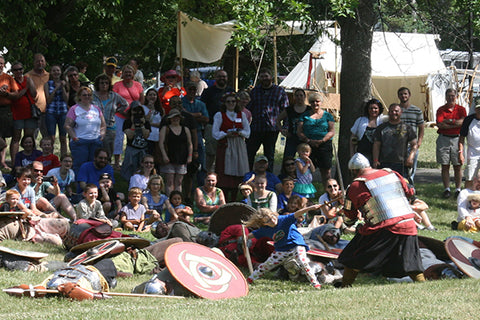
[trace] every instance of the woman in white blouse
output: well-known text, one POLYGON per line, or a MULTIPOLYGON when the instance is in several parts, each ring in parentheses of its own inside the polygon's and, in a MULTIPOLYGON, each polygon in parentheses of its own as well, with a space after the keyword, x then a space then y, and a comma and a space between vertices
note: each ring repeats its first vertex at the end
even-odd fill
POLYGON ((218 141, 216 156, 216 172, 218 175, 218 181, 217 185, 224 191, 227 202, 231 202, 236 201, 238 183, 242 183, 243 175, 249 171, 247 153, 245 141, 250 135, 250 126, 246 116, 241 110, 235 93, 228 93, 223 96, 220 111, 215 114, 214 117, 212 132, 213 137, 218 141))

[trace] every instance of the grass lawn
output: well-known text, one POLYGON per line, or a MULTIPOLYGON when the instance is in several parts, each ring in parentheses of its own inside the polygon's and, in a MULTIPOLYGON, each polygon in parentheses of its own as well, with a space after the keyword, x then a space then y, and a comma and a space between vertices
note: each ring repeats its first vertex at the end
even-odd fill
MULTIPOLYGON (((80 302, 59 298, 49 298, 37 299, 23 298, 19 299, 0 293, 3 313, 10 319, 188 319, 441 319, 477 319, 479 313, 475 308, 480 298, 480 292, 478 281, 474 279, 432 281, 418 284, 392 283, 383 278, 373 278, 366 275, 360 275, 352 288, 336 289, 328 285, 318 291, 313 289, 305 282, 278 281, 272 277, 257 281, 250 289, 249 295, 243 298, 217 301, 192 298, 181 300, 168 299, 115 297, 109 300, 87 301, 80 302)), ((480 241, 479 234, 468 234, 450 229, 450 222, 456 219, 456 202, 452 199, 439 198, 442 188, 440 183, 416 184, 419 197, 427 202, 430 207, 429 212, 432 222, 437 228, 438 232, 420 231, 419 234, 442 240, 451 235, 465 235, 480 241)), ((10 272, 0 268, 0 289, 21 284, 37 284, 47 277, 50 273, 38 273, 10 272)), ((424 143, 421 147, 420 158, 421 167, 436 168, 435 157, 435 145, 436 131, 427 127, 424 143)), ((6 241, 1 245, 14 248, 46 252, 50 254, 45 260, 63 260, 64 251, 60 248, 49 245, 36 245, 29 243, 6 241)), ((115 292, 128 292, 136 285, 149 279, 148 275, 139 275, 128 279, 119 279, 115 292)), ((148 239, 152 239, 151 235, 147 234, 148 239)))

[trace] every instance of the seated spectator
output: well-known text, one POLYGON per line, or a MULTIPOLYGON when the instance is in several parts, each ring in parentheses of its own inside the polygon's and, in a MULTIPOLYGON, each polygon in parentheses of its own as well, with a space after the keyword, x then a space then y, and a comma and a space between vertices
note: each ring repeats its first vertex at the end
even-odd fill
POLYGON ((243 181, 248 181, 253 175, 257 176, 255 177, 262 176, 266 178, 267 183, 266 190, 276 192, 281 192, 281 182, 277 176, 267 170, 268 168, 268 161, 267 157, 263 155, 258 155, 255 159, 253 171, 250 172, 245 175, 243 181))
POLYGON ((286 209, 287 205, 288 202, 291 196, 296 195, 300 196, 302 200, 302 201, 306 206, 308 199, 293 191, 294 187, 294 180, 290 177, 285 177, 282 181, 282 191, 283 192, 278 195, 278 206, 277 206, 279 211, 282 209, 286 209))
POLYGON ((175 216, 175 212, 173 207, 172 207, 168 197, 162 193, 164 190, 164 185, 163 178, 159 175, 152 175, 149 180, 146 190, 147 192, 144 193, 142 199, 142 204, 147 208, 146 217, 147 219, 151 215, 158 215, 158 218, 161 218, 162 213, 165 212, 165 217, 164 221, 167 222, 171 219, 169 218, 175 216))
POLYGON ((122 208, 120 212, 120 220, 125 230, 142 232, 143 231, 147 231, 151 228, 144 228, 145 224, 145 217, 146 209, 144 205, 140 203, 142 196, 142 189, 133 187, 135 188, 130 189, 128 195, 129 203, 122 208))
POLYGON ((73 221, 76 220, 75 210, 65 194, 61 192, 58 182, 54 176, 48 178, 51 182, 44 181, 45 179, 43 175, 43 164, 37 160, 32 163, 33 175, 33 180, 31 185, 34 189, 35 192, 36 202, 38 209, 44 212, 52 212, 55 218, 61 217, 56 208, 61 208, 73 221), (54 197, 49 197, 50 193, 54 197), (47 201, 47 197, 52 199, 47 201))
POLYGON ((343 200, 342 191, 340 190, 338 182, 334 179, 328 179, 326 185, 326 192, 319 197, 319 204, 322 205, 321 209, 324 216, 327 218, 327 222, 334 224, 335 228, 341 229, 344 220, 341 214, 343 207, 343 200))
POLYGON ((175 212, 175 216, 171 217, 167 217, 167 213, 166 216, 166 222, 172 222, 178 220, 189 222, 193 222, 191 220, 191 216, 193 215, 193 211, 190 207, 183 204, 183 196, 181 192, 177 191, 172 191, 169 199, 172 206, 175 212))
POLYGON ((480 193, 472 193, 467 196, 467 205, 466 210, 462 210, 463 216, 459 215, 458 220, 459 221, 458 226, 458 230, 462 230, 468 232, 476 233, 480 228, 480 193))
POLYGON ((81 165, 77 178, 77 182, 79 183, 79 187, 83 190, 87 183, 92 183, 98 186, 100 176, 104 173, 108 173, 112 178, 113 183, 115 182, 113 178, 113 168, 108 163, 109 155, 106 149, 100 148, 95 150, 94 157, 94 161, 87 162, 81 165))
POLYGON ((75 180, 75 175, 72 169, 73 160, 71 154, 66 154, 61 157, 61 166, 53 169, 49 170, 45 176, 50 177, 54 176, 56 179, 61 192, 65 194, 70 200, 74 194, 72 190, 71 185, 75 180))
POLYGON ((76 208, 76 211, 78 219, 92 219, 96 220, 112 225, 112 222, 105 216, 101 202, 97 200, 98 196, 98 187, 93 184, 87 184, 84 189, 83 193, 84 199, 79 202, 76 208))
MULTIPOLYGON (((457 200, 457 209, 458 213, 457 220, 452 222, 452 229, 456 230, 460 228, 460 227, 465 228, 465 223, 461 225, 459 224, 467 218, 467 217, 471 216, 471 208, 470 210, 471 205, 469 199, 468 201, 468 196, 472 194, 480 194, 480 170, 473 178, 470 188, 463 189, 459 194, 457 200)), ((468 228, 470 231, 471 222, 470 218, 469 220, 468 228)))
POLYGON ((294 182, 296 181, 297 177, 296 170, 295 161, 294 157, 293 157, 288 156, 283 159, 282 164, 281 172, 278 176, 279 180, 283 181, 284 178, 288 177, 294 180, 294 182))
POLYGON ((153 156, 148 154, 143 157, 141 162, 140 167, 136 172, 130 179, 129 188, 137 187, 145 191, 147 189, 147 185, 151 176, 157 175, 154 165, 155 165, 153 156))
POLYGON ((275 193, 266 189, 267 183, 267 179, 263 176, 256 176, 254 182, 254 191, 249 197, 246 203, 256 209, 263 208, 269 208, 273 212, 277 212, 277 197, 275 193))
POLYGON ((252 186, 248 183, 246 182, 242 182, 239 186, 238 188, 243 198, 241 201, 241 202, 246 204, 248 202, 248 198, 253 191, 253 190, 252 186))
POLYGON ((43 165, 44 170, 43 174, 46 175, 51 169, 56 168, 61 166, 61 164, 58 157, 54 154, 53 153, 53 141, 51 137, 45 137, 40 140, 40 147, 42 150, 42 155, 35 159, 37 161, 41 162, 43 165))
POLYGON ((18 152, 15 156, 15 162, 14 167, 17 168, 22 167, 26 167, 34 161, 39 157, 42 156, 42 152, 36 149, 35 140, 33 136, 24 135, 21 140, 20 144, 23 149, 23 151, 18 152))
POLYGON ((195 192, 194 213, 194 221, 203 223, 208 224, 210 220, 210 217, 216 209, 220 206, 225 204, 225 198, 222 190, 216 187, 217 181, 217 174, 212 172, 207 174, 203 186, 196 188, 195 192))
POLYGON ((17 184, 11 189, 17 190, 20 194, 20 203, 26 207, 26 213, 35 215, 40 216, 44 214, 37 208, 36 203, 35 190, 30 186, 32 179, 32 170, 27 167, 21 167, 16 170, 17 179, 16 177, 17 184))
POLYGON ((120 198, 118 194, 113 187, 113 181, 111 175, 108 173, 104 173, 100 176, 99 183, 99 197, 98 199, 102 204, 103 209, 106 215, 110 219, 119 221, 119 215, 120 210, 122 207, 122 203, 120 198))
POLYGON ((426 212, 427 209, 429 208, 427 204, 422 200, 415 197, 412 197, 409 201, 411 206, 415 213, 415 217, 414 218, 417 225, 417 229, 421 230, 425 229, 429 231, 435 231, 437 230, 432 224, 426 212))

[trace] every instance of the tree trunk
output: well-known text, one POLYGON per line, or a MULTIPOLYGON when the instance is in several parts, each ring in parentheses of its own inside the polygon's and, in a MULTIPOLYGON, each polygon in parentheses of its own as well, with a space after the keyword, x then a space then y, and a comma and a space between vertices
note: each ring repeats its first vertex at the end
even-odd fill
POLYGON ((341 117, 340 124, 338 156, 345 185, 352 181, 348 171, 348 162, 350 158, 350 150, 349 146, 351 133, 350 130, 357 118, 363 114, 363 103, 371 98, 371 48, 373 33, 373 27, 376 21, 376 15, 374 11, 375 0, 360 0, 355 17, 343 17, 338 19, 341 27, 341 39, 342 61, 340 83, 341 105, 341 109, 340 113, 341 117))

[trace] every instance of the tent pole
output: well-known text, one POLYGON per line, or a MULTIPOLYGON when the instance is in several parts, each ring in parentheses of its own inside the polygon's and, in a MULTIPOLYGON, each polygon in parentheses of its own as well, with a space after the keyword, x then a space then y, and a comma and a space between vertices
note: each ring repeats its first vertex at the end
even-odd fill
POLYGON ((277 66, 277 39, 275 29, 273 32, 273 53, 274 75, 274 81, 275 85, 278 85, 277 66))
MULTIPOLYGON (((338 55, 337 53, 338 47, 339 46, 335 45, 335 93, 338 94, 339 94, 339 81, 338 77, 339 75, 337 67, 338 63, 338 55)), ((338 24, 336 20, 334 24, 335 30, 335 40, 337 40, 337 32, 338 24)))
POLYGON ((178 11, 177 18, 177 35, 179 46, 179 58, 181 78, 181 85, 183 88, 184 83, 183 82, 183 63, 182 46, 181 27, 181 11, 178 11))
POLYGON ((236 47, 235 64, 235 81, 234 85, 235 91, 238 91, 239 85, 238 86, 239 70, 239 51, 238 47, 236 47))

